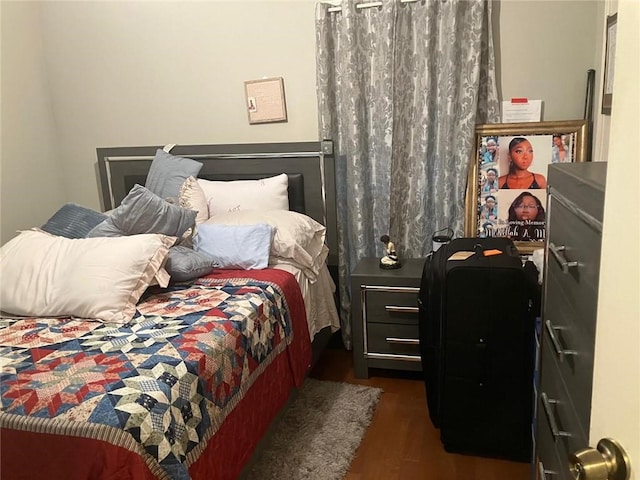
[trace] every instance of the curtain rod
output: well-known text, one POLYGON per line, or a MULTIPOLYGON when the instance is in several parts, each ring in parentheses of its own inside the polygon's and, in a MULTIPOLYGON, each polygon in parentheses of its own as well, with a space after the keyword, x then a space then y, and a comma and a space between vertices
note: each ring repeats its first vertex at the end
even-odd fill
MULTIPOLYGON (((378 7, 382 6, 384 4, 380 1, 371 1, 373 2, 368 2, 357 4, 355 5, 358 10, 367 8, 378 7)), ((327 12, 340 12, 342 9, 342 7, 334 2, 331 1, 321 2, 330 5, 327 12)), ((414 3, 420 0, 398 0, 402 3, 414 3)))

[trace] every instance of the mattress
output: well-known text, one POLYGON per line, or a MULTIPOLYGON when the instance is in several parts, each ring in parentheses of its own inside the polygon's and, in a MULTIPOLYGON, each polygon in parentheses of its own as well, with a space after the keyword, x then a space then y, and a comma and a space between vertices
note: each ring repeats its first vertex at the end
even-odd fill
POLYGON ((275 414, 285 404, 291 389, 301 384, 311 362, 311 348, 304 301, 293 274, 275 268, 257 271, 218 271, 189 285, 178 285, 165 289, 150 289, 138 305, 134 319, 125 326, 72 318, 1 318, 0 325, 1 463, 3 478, 150 478, 172 479, 205 478, 236 478, 275 414))
POLYGON ((336 286, 326 265, 320 269, 317 280, 313 281, 300 269, 292 265, 286 264, 280 264, 272 266, 274 268, 286 271, 292 274, 295 278, 299 285, 304 301, 310 338, 313 339, 318 332, 326 327, 330 327, 332 333, 340 329, 340 324, 335 301, 336 286))

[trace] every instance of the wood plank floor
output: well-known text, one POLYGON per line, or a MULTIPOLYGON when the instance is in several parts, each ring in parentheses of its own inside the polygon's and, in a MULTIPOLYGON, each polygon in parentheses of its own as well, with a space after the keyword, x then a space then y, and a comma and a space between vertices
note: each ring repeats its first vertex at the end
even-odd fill
POLYGON ((367 385, 382 388, 384 392, 374 414, 372 423, 367 431, 344 480, 530 480, 531 468, 528 464, 449 453, 445 452, 439 440, 439 431, 433 427, 428 417, 424 385, 420 377, 413 374, 380 370, 371 370, 369 379, 354 379, 352 354, 342 349, 327 349, 311 373, 313 378, 367 385))

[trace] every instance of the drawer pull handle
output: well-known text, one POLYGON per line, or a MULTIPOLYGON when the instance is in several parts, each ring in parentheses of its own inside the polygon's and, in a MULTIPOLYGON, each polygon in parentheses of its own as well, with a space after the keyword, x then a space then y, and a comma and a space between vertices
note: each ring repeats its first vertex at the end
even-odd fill
POLYGON ((562 346, 559 340, 556 335, 556 330, 562 330, 562 327, 554 327, 550 320, 546 320, 545 325, 547 331, 552 343, 557 356, 561 363, 566 355, 577 355, 577 352, 573 350, 565 350, 562 346))
POLYGON ((419 345, 419 340, 417 339, 404 338, 392 337, 386 337, 386 341, 391 344, 396 344, 415 345, 419 345))
POLYGON ((548 480, 550 475, 551 476, 555 477, 557 476, 557 472, 550 470, 546 470, 541 460, 538 463, 538 474, 539 480, 548 480))
POLYGON ((378 353, 367 353, 365 357, 369 359, 384 360, 402 361, 413 362, 422 362, 421 356, 417 355, 392 354, 378 353))
POLYGON ((556 404, 559 402, 557 400, 549 399, 545 392, 541 392, 541 399, 546 418, 551 431, 554 438, 561 436, 565 437, 569 437, 572 435, 568 432, 562 431, 558 428, 556 420, 551 409, 551 404, 556 404))
POLYGON ((549 242, 549 249, 555 259, 559 264, 562 269, 563 273, 568 273, 570 268, 579 267, 579 262, 575 261, 567 261, 563 254, 566 250, 566 246, 562 245, 557 247, 553 242, 549 242))
POLYGON ((385 310, 389 313, 417 313, 419 312, 419 308, 417 307, 403 306, 385 305, 385 310))

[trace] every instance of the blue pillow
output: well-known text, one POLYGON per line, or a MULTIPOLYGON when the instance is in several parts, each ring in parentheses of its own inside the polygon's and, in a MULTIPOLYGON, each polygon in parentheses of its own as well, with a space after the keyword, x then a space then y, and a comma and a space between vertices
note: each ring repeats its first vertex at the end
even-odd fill
POLYGON ((145 187, 163 199, 174 198, 178 198, 180 189, 182 185, 189 176, 196 178, 203 165, 203 164, 194 160, 186 158, 174 156, 158 148, 145 182, 145 187))
POLYGON ((251 270, 252 269, 262 269, 267 268, 274 231, 273 226, 266 224, 244 225, 234 225, 212 224, 202 223, 197 228, 197 233, 194 239, 194 249, 213 257, 216 267, 251 270))
POLYGON ((180 237, 190 228, 195 226, 196 212, 169 203, 140 185, 136 184, 118 207, 114 209, 106 220, 91 230, 87 236, 92 237, 105 237, 122 236, 149 233, 157 233, 171 236, 180 237))
POLYGON ((174 246, 170 248, 165 265, 165 268, 171 277, 171 281, 182 282, 192 280, 206 275, 210 273, 214 270, 214 259, 203 253, 194 251, 193 249, 183 246, 174 246))
POLYGON ((41 228, 45 232, 70 239, 85 238, 92 229, 106 219, 107 215, 79 205, 71 203, 67 203, 58 210, 41 228))

